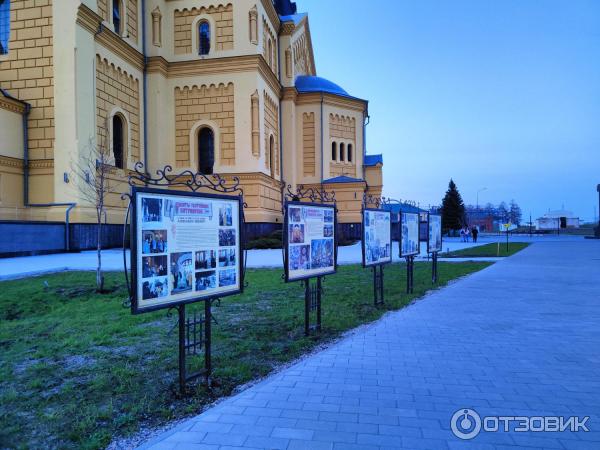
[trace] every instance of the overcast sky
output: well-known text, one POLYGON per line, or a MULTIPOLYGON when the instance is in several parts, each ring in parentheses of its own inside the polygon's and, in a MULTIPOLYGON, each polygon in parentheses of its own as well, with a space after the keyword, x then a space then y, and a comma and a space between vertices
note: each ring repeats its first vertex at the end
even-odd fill
POLYGON ((417 201, 422 205, 439 204, 451 177, 455 180, 465 202, 475 204, 478 189, 488 188, 479 194, 479 204, 516 200, 521 206, 526 220, 530 212, 535 218, 548 210, 565 208, 590 221, 599 202, 595 187, 600 181, 600 0, 510 0, 494 1, 472 0, 349 0, 343 1, 297 0, 299 11, 308 11, 318 74, 339 84, 352 95, 369 100, 370 123, 367 128, 367 153, 384 153, 384 195, 417 201))

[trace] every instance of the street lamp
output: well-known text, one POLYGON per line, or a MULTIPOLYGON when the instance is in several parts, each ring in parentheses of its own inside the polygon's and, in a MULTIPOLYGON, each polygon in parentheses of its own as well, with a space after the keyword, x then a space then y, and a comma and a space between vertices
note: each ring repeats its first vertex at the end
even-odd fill
POLYGON ((476 208, 478 211, 479 207, 479 193, 484 191, 487 190, 487 187, 483 187, 477 191, 477 197, 476 208))
POLYGON ((598 225, 596 228, 596 236, 599 240, 600 238, 600 183, 597 187, 596 185, 596 189, 598 192, 598 225))

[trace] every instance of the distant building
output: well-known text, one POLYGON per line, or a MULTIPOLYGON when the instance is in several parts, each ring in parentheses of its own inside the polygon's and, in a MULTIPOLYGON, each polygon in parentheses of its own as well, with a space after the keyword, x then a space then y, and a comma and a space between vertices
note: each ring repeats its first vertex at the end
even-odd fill
POLYGON ((558 210, 556 211, 550 211, 534 221, 536 230, 543 231, 571 228, 580 228, 580 219, 574 215, 571 211, 563 210, 558 210))
POLYGON ((475 227, 481 232, 489 232, 497 230, 498 217, 494 210, 485 208, 467 208, 466 213, 468 223, 471 228, 475 227))
POLYGON ((418 213, 419 215, 420 228, 419 232, 421 240, 425 240, 427 235, 427 220, 428 211, 408 203, 388 203, 381 206, 382 209, 391 212, 391 218, 393 229, 392 235, 395 240, 399 239, 399 229, 397 225, 399 222, 399 213, 418 213))

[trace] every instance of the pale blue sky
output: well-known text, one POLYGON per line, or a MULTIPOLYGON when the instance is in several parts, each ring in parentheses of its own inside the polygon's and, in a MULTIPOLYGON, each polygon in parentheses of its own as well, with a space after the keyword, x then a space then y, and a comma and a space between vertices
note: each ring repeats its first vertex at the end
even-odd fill
POLYGON ((478 189, 488 187, 480 196, 479 203, 517 200, 527 217, 530 212, 536 217, 550 209, 560 209, 563 205, 584 219, 591 220, 598 203, 596 186, 600 181, 600 1, 594 0, 377 0, 365 1, 297 0, 298 10, 309 14, 318 74, 339 84, 351 94, 369 100, 371 122, 367 129, 367 153, 384 153, 384 195, 414 200, 425 206, 440 203, 450 177, 454 178, 466 203, 475 203, 478 189))

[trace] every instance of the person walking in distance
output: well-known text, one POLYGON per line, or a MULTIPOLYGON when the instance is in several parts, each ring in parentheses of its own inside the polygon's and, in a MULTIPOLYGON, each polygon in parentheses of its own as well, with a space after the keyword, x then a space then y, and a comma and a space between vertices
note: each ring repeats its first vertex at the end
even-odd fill
POLYGON ((478 235, 478 231, 477 227, 474 226, 472 229, 471 234, 472 234, 473 242, 476 243, 477 241, 478 235))

